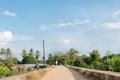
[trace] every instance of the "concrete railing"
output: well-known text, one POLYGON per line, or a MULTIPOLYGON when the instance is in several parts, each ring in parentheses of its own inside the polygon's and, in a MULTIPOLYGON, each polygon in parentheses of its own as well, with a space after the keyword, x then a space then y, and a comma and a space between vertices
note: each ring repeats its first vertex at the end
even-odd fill
POLYGON ((72 69, 73 69, 79 72, 87 77, 94 77, 100 80, 120 80, 120 73, 118 72, 105 71, 99 70, 90 69, 77 67, 71 66, 68 67, 72 69))

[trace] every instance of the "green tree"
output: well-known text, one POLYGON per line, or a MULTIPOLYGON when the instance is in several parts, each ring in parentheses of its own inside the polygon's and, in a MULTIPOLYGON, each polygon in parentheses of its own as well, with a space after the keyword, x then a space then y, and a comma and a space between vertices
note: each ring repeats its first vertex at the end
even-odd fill
POLYGON ((12 52, 10 48, 7 48, 6 53, 6 58, 12 57, 12 52))
POLYGON ((12 58, 13 64, 18 64, 18 59, 15 57, 12 58))
POLYGON ((71 47, 70 51, 68 51, 70 61, 70 65, 74 65, 74 62, 77 57, 79 53, 79 51, 72 48, 71 47))
POLYGON ((29 54, 31 56, 33 56, 34 52, 33 54, 33 49, 30 49, 29 54))
POLYGON ((48 57, 48 62, 51 66, 53 63, 53 57, 51 53, 50 53, 48 57))
POLYGON ((89 68, 89 66, 90 66, 92 62, 91 63, 91 58, 89 56, 83 55, 80 57, 80 66, 83 67, 89 68))
POLYGON ((1 54, 3 61, 4 59, 4 55, 5 57, 6 52, 4 48, 3 47, 0 51, 0 56, 1 54))
POLYGON ((75 60, 73 65, 79 67, 80 67, 80 60, 79 55, 75 60))
POLYGON ((100 55, 98 51, 97 50, 94 50, 90 53, 90 57, 92 62, 99 61, 100 61, 100 55))
POLYGON ((10 48, 7 48, 6 53, 6 65, 8 66, 12 66, 13 65, 12 52, 10 48))
POLYGON ((92 64, 91 63, 91 58, 88 56, 87 56, 83 58, 84 62, 88 65, 92 64))
POLYGON ((57 60, 58 62, 58 64, 65 64, 65 53, 61 52, 62 51, 58 51, 54 53, 54 60, 53 58, 54 65, 57 60))
POLYGON ((24 48, 21 54, 24 59, 27 55, 27 52, 24 48))
POLYGON ((36 63, 37 65, 40 57, 40 51, 38 49, 35 54, 36 63))
POLYGON ((99 50, 93 50, 90 54, 91 61, 90 68, 95 69, 100 69, 101 67, 100 68, 101 64, 101 60, 100 55, 98 51, 99 50))
POLYGON ((30 55, 26 56, 24 59, 23 57, 22 63, 25 64, 36 64, 36 62, 33 56, 30 55))

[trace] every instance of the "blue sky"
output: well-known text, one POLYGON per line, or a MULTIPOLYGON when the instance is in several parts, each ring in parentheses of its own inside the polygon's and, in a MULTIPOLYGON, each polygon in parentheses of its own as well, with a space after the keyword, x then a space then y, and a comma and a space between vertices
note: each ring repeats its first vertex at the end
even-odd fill
POLYGON ((120 32, 120 0, 67 0, 16 0, 0 0, 0 48, 8 48, 8 47, 12 49, 14 56, 16 56, 20 59, 21 59, 20 54, 24 48, 28 50, 32 47, 34 50, 38 50, 37 49, 41 51, 41 57, 42 55, 42 42, 43 38, 45 41, 46 51, 46 56, 49 53, 56 51, 62 51, 66 52, 71 48, 79 49, 80 55, 84 54, 88 54, 91 51, 95 49, 99 50, 101 55, 106 55, 107 50, 108 51, 113 52, 120 52, 120 36, 119 38, 120 32))

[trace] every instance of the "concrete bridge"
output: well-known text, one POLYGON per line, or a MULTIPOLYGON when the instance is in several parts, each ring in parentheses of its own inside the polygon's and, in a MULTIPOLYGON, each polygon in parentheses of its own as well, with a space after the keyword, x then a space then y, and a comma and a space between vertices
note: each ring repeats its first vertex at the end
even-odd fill
MULTIPOLYGON (((70 67, 68 68, 64 66, 56 66, 56 67, 47 72, 43 77, 39 79, 40 78, 36 79, 36 80, 120 80, 120 73, 107 71, 95 70, 83 68, 75 67, 70 67)), ((23 77, 27 76, 29 73, 25 73, 27 74, 16 75, 14 76, 10 76, 6 78, 0 79, 1 80, 26 80, 25 78, 23 79, 23 77)), ((29 79, 31 80, 35 80, 35 79, 29 79)))
POLYGON ((73 70, 65 67, 66 66, 58 66, 56 67, 47 73, 42 79, 43 80, 88 80, 86 78, 79 74, 79 72, 73 70))

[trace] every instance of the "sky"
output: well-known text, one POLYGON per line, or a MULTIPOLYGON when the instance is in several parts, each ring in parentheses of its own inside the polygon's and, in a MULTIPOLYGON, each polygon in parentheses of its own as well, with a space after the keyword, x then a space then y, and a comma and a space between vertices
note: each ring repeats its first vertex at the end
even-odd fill
POLYGON ((11 48, 13 52, 13 55, 20 59, 21 59, 20 53, 21 54, 23 49, 25 49, 29 51, 29 49, 33 48, 35 50, 40 50, 42 57, 42 41, 45 40, 45 45, 46 55, 47 55, 56 51, 61 51, 65 52, 72 48, 79 50, 80 54, 80 55, 85 54, 87 54, 93 50, 98 50, 102 56, 107 54, 106 53, 106 52, 110 52, 119 53, 120 51, 120 0, 0 0, 0 48, 11 48))

